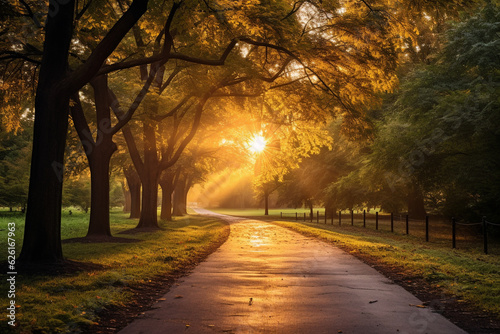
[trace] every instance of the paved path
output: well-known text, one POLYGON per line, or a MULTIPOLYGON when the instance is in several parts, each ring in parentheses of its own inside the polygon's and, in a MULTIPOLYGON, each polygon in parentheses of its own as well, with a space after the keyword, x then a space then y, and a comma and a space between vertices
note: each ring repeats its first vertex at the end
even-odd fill
POLYGON ((429 333, 444 334, 466 333, 443 317, 427 308, 416 307, 421 301, 371 268, 354 257, 331 245, 265 222, 224 217, 232 222, 229 240, 202 263, 178 285, 173 287, 153 308, 120 332, 121 334, 190 333, 363 333, 429 333))

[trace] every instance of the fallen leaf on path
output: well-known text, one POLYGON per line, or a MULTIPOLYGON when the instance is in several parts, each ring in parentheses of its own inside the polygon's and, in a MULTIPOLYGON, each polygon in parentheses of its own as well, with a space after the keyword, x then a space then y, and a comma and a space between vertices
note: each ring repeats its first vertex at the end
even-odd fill
POLYGON ((417 304, 419 305, 411 304, 409 304, 409 306, 414 306, 420 308, 426 308, 426 306, 424 305, 417 304))
POLYGON ((378 300, 373 300, 368 302, 370 303, 370 304, 378 302, 378 300))
POLYGON ((181 295, 177 295, 173 298, 175 299, 179 299, 184 297, 181 295))

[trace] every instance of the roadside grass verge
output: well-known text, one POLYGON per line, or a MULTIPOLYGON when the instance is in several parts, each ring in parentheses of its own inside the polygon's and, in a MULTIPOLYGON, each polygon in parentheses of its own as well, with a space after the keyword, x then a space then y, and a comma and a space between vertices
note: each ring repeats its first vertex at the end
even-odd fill
MULTIPOLYGON (((25 275, 19 270, 16 279, 16 302, 18 306, 16 314, 17 328, 13 330, 5 320, 0 325, 0 332, 37 333, 80 332, 88 326, 99 322, 98 313, 105 308, 122 307, 133 298, 132 288, 153 282, 160 276, 171 275, 189 266, 226 238, 228 234, 228 224, 212 217, 188 216, 177 218, 172 222, 160 221, 161 231, 126 234, 118 233, 135 228, 137 219, 127 219, 128 214, 116 211, 111 213, 112 231, 114 236, 131 239, 131 242, 92 243, 66 242, 63 240, 85 236, 88 225, 88 214, 75 212, 71 215, 65 210, 62 221, 63 251, 67 259, 88 265, 83 265, 81 271, 61 274, 35 274, 25 275)), ((7 247, 7 223, 16 222, 17 256, 21 248, 24 217, 20 215, 6 214, 0 216, 0 231, 3 235, 0 241, 0 246, 5 256, 7 247)), ((0 297, 1 304, 7 306, 9 302, 6 291, 0 297)))
POLYGON ((362 257, 367 256, 388 267, 394 272, 400 271, 407 278, 415 277, 425 280, 430 286, 453 296, 460 301, 465 301, 475 306, 478 310, 490 313, 500 319, 500 255, 485 255, 479 250, 469 250, 452 249, 448 246, 423 242, 421 238, 384 231, 372 231, 356 227, 347 227, 340 229, 336 226, 301 222, 271 221, 275 224, 286 227, 306 235, 316 237, 336 245, 356 256, 362 257))
MULTIPOLYGON (((439 216, 429 216, 429 227, 426 232, 426 219, 415 219, 410 217, 407 232, 406 227, 405 216, 401 214, 395 214, 392 228, 390 213, 379 212, 377 223, 375 212, 367 213, 364 218, 362 211, 357 211, 351 216, 350 211, 343 210, 340 227, 338 213, 334 214, 333 219, 330 215, 325 221, 324 208, 314 208, 312 218, 308 209, 301 208, 297 209, 282 208, 269 210, 269 215, 264 215, 264 209, 259 208, 241 209, 215 208, 211 211, 235 216, 264 219, 265 220, 282 220, 300 222, 307 222, 339 226, 340 231, 351 226, 358 227, 364 227, 362 230, 372 234, 371 230, 385 231, 389 232, 393 227, 394 233, 407 234, 418 237, 425 241, 427 232, 431 244, 439 243, 443 246, 452 247, 452 228, 451 219, 439 216)), ((458 220, 456 227, 456 247, 468 251, 482 250, 484 248, 483 233, 481 222, 465 222, 458 220)), ((500 255, 500 227, 488 224, 488 253, 500 255)))

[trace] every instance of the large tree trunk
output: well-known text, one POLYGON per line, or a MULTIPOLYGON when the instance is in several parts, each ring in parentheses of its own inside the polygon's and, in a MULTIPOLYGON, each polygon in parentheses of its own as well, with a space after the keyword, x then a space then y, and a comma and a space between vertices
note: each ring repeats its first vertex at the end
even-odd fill
POLYGON ((45 37, 35 102, 35 116, 30 181, 24 239, 19 261, 30 263, 50 262, 54 263, 63 261, 61 242, 61 214, 64 153, 67 133, 70 96, 75 93, 95 75, 109 55, 146 10, 148 0, 134 0, 128 9, 94 50, 85 63, 72 73, 68 75, 68 55, 73 33, 75 0, 66 0, 51 3, 45 25, 45 37))
POLYGON ((419 219, 425 219, 426 213, 424 203, 424 199, 422 191, 418 185, 412 185, 408 197, 408 214, 410 218, 419 219))
POLYGON ((130 218, 140 218, 141 206, 141 181, 139 176, 137 172, 133 166, 129 166, 126 168, 124 168, 124 174, 126 178, 130 194, 130 218))
POLYGON ((193 184, 191 178, 189 178, 186 182, 185 188, 184 191, 182 205, 183 203, 183 208, 182 208, 186 215, 187 213, 187 199, 189 191, 191 188, 193 184))
POLYGON ((122 181, 121 184, 124 197, 124 201, 123 212, 126 213, 130 213, 131 201, 131 194, 129 186, 128 188, 128 183, 122 181))
POLYGON ((157 221, 157 213, 158 191, 158 183, 156 173, 148 171, 143 175, 142 182, 143 187, 142 194, 142 205, 140 217, 139 222, 136 228, 159 228, 157 221))
POLYGON ((45 30, 44 53, 39 75, 35 101, 35 116, 29 190, 23 245, 19 261, 32 263, 49 262, 63 262, 63 257, 61 243, 61 215, 63 168, 68 122, 70 92, 61 83, 66 73, 69 46, 72 37, 73 27, 74 0, 70 0, 64 5, 60 5, 57 15, 48 15, 45 30))
POLYGON ((333 218, 331 217, 334 216, 334 209, 332 205, 330 204, 325 203, 325 214, 327 219, 333 218))
POLYGON ((175 190, 173 196, 173 215, 176 216, 182 216, 186 214, 187 214, 185 199, 186 199, 186 180, 187 179, 184 178, 180 179, 175 188, 175 190))
POLYGON ((270 195, 268 190, 266 188, 264 191, 264 195, 265 211, 265 215, 268 216, 269 214, 269 195, 270 195))
POLYGON ((162 201, 160 218, 168 221, 172 221, 172 195, 174 191, 174 180, 175 174, 166 169, 160 178, 160 184, 162 191, 162 201))
POLYGON ((87 237, 111 237, 109 209, 109 193, 110 189, 109 184, 109 165, 112 154, 117 146, 109 146, 115 144, 111 142, 107 144, 102 143, 96 146, 89 161, 91 176, 91 198, 90 219, 87 237))
POLYGON ((23 246, 20 255, 20 261, 33 263, 46 262, 58 262, 63 261, 61 242, 61 213, 64 151, 66 139, 69 99, 54 96, 46 98, 55 102, 47 101, 42 97, 37 98, 36 106, 37 114, 35 118, 33 147, 30 180, 23 246), (54 110, 60 110, 56 115, 50 115, 54 110))
POLYGON ((159 228, 157 220, 158 194, 158 187, 159 165, 156 147, 156 140, 155 127, 145 121, 143 124, 144 148, 144 169, 140 176, 143 189, 142 192, 142 207, 139 222, 136 228, 159 228))
POLYGON ((87 154, 89 162, 91 175, 91 208, 90 219, 87 237, 111 237, 109 210, 109 167, 111 156, 117 149, 116 145, 112 140, 112 135, 109 130, 110 111, 108 95, 108 89, 107 76, 103 75, 95 78, 92 82, 92 86, 94 90, 94 96, 96 112, 96 123, 99 125, 95 142, 91 150, 87 150, 87 154))

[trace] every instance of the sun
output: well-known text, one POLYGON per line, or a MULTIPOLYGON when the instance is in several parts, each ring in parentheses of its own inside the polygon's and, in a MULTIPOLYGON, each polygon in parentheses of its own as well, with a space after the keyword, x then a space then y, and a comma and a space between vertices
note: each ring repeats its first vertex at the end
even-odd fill
POLYGON ((266 146, 267 143, 265 138, 260 134, 257 134, 253 136, 253 138, 249 141, 248 145, 248 149, 253 153, 260 153, 265 150, 266 146))

